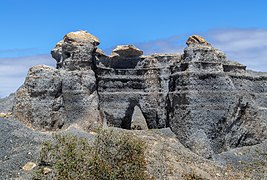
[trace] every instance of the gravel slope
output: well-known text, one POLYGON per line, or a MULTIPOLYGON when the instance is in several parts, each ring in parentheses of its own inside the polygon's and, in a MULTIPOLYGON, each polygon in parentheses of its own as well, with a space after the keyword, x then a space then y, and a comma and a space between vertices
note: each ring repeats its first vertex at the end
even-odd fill
POLYGON ((8 119, 0 118, 0 175, 1 179, 11 179, 20 177, 23 173, 22 168, 27 162, 32 161, 34 162, 37 157, 40 146, 44 140, 45 141, 51 139, 51 135, 34 131, 26 127, 21 123, 12 119, 8 119))

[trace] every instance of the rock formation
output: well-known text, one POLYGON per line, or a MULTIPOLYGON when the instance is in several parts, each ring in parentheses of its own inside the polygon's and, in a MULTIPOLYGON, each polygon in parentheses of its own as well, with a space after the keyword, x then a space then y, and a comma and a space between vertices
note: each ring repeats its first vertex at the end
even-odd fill
POLYGON ((149 56, 143 56, 143 52, 132 45, 125 45, 116 47, 110 56, 105 55, 101 50, 96 47, 100 42, 96 37, 84 31, 78 31, 66 35, 63 40, 58 43, 51 53, 53 58, 57 61, 57 69, 45 66, 35 66, 30 69, 24 84, 16 93, 16 104, 14 110, 16 117, 35 129, 45 130, 64 129, 75 122, 85 129, 101 126, 104 121, 109 126, 120 127, 126 129, 131 129, 132 117, 135 107, 139 108, 145 119, 148 128, 154 129, 170 127, 182 144, 203 157, 210 158, 214 155, 235 147, 248 146, 260 143, 267 138, 267 74, 247 71, 245 66, 236 62, 229 61, 223 52, 216 49, 201 37, 196 35, 190 37, 186 43, 188 46, 182 54, 156 54, 149 56))
POLYGON ((16 93, 16 98, 15 113, 18 118, 27 124, 36 129, 50 130, 59 129, 72 123, 82 123, 82 126, 92 127, 99 125, 100 118, 97 88, 96 76, 94 71, 96 67, 94 54, 99 43, 99 39, 84 31, 80 31, 78 32, 70 33, 65 36, 63 41, 60 41, 52 51, 51 53, 57 62, 57 69, 46 66, 35 66, 30 69, 24 84, 16 93))

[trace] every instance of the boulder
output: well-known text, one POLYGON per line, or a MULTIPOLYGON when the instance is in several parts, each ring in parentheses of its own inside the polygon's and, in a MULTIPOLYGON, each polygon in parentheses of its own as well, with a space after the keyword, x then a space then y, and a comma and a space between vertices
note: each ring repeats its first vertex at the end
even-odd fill
POLYGON ((25 171, 31 171, 32 170, 37 166, 36 163, 32 162, 28 162, 21 168, 25 171))
POLYGON ((206 45, 210 45, 204 38, 198 35, 194 35, 190 36, 186 42, 186 43, 188 46, 193 44, 206 45))
POLYGON ((143 51, 142 51, 133 45, 119 45, 114 49, 113 50, 111 56, 115 56, 128 57, 138 57, 142 55, 143 55, 143 51))
POLYGON ((99 39, 93 35, 85 31, 81 30, 80 31, 72 32, 69 33, 64 36, 63 40, 66 44, 66 42, 71 43, 75 43, 77 45, 83 45, 87 43, 90 43, 94 45, 95 46, 99 45, 100 43, 99 39))
POLYGON ((64 36, 64 38, 62 46, 62 68, 69 71, 80 70, 80 71, 87 70, 91 70, 95 68, 95 67, 96 62, 95 57, 96 46, 100 43, 98 39, 94 36, 90 34, 85 31, 78 31, 76 32, 71 32, 64 36))

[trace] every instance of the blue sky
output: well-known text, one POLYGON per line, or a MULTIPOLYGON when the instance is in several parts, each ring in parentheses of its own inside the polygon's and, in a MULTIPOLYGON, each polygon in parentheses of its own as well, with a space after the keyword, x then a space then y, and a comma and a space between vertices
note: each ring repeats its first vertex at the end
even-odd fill
POLYGON ((267 71, 267 13, 266 9, 267 5, 267 1, 263 0, 246 1, 236 0, 226 0, 222 1, 208 0, 197 1, 197 0, 184 1, 174 0, 167 0, 163 1, 157 0, 136 0, 132 1, 120 0, 109 1, 99 0, 77 0, 73 1, 67 0, 6 0, 1 2, 0 11, 1 23, 0 34, 1 38, 0 49, 0 97, 3 97, 16 90, 23 82, 26 74, 29 67, 39 64, 54 65, 54 61, 50 57, 49 53, 56 43, 68 32, 83 29, 97 36, 101 42, 100 47, 108 53, 111 48, 119 44, 134 44, 145 51, 146 54, 157 52, 181 52, 185 45, 185 41, 188 36, 192 34, 199 34, 203 36, 216 47, 226 52, 229 58, 240 62, 247 65, 250 69, 262 71, 267 71))

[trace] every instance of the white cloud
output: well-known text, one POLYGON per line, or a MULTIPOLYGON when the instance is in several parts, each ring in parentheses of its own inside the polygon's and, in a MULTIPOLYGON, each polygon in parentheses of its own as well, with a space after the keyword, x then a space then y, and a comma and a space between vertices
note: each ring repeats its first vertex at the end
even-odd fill
POLYGON ((267 71, 267 29, 229 29, 227 30, 215 30, 205 33, 205 37, 210 40, 213 46, 224 51, 229 59, 232 59, 241 63, 245 65, 250 69, 258 71, 267 71))

